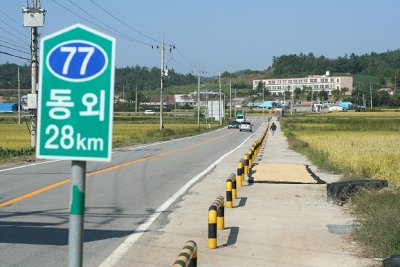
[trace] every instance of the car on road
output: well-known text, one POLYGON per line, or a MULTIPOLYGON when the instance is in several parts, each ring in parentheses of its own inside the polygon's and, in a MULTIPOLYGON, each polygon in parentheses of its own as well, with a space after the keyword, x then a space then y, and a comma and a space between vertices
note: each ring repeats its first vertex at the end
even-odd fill
POLYGON ((242 122, 241 122, 239 126, 239 131, 247 131, 252 132, 252 126, 253 126, 250 122, 246 121, 242 122))
POLYGON ((145 109, 144 114, 156 114, 156 112, 152 110, 146 110, 145 109))
POLYGON ((238 129, 240 124, 239 122, 235 121, 230 121, 228 125, 228 129, 232 129, 230 128, 234 129, 238 129))

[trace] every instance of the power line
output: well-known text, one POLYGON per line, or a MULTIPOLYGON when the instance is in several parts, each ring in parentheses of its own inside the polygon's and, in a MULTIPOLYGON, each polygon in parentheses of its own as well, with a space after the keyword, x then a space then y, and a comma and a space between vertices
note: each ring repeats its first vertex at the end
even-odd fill
POLYGON ((177 47, 176 50, 181 57, 189 64, 193 67, 196 68, 196 66, 191 63, 180 51, 177 47))
POLYGON ((102 7, 97 3, 92 0, 90 0, 90 1, 104 12, 122 24, 134 31, 141 35, 154 41, 158 43, 162 43, 160 41, 154 38, 143 33, 132 27, 128 24, 121 20, 117 17, 112 14, 102 7))
POLYGON ((168 62, 171 62, 171 60, 174 64, 176 66, 180 67, 180 68, 185 70, 189 72, 193 72, 193 69, 189 68, 181 63, 182 62, 177 61, 172 55, 168 55, 167 53, 167 55, 169 58, 168 62))
POLYGON ((3 54, 14 57, 27 60, 30 61, 31 59, 23 57, 8 53, 4 51, 0 51, 0 54, 3 54))
MULTIPOLYGON (((79 9, 86 14, 98 22, 107 27, 111 29, 111 31, 109 30, 107 31, 114 32, 116 32, 120 34, 120 36, 124 38, 129 40, 131 38, 135 40, 137 40, 125 34, 110 26, 106 24, 100 20, 98 19, 87 11, 82 8, 71 0, 68 1, 70 2, 79 9), (123 37, 124 36, 126 37, 123 37)), ((142 42, 142 43, 146 45, 151 46, 151 44, 149 44, 142 42)), ((136 41, 140 42, 142 41, 138 40, 136 41)))
MULTIPOLYGON (((61 4, 55 0, 52 0, 54 3, 65 9, 71 13, 84 20, 108 32, 114 33, 113 32, 106 28, 82 16, 65 6, 61 4)), ((127 35, 118 32, 120 31, 113 29, 113 31, 117 32, 117 35, 129 41, 130 41, 147 46, 151 47, 152 45, 136 39, 127 35)))
MULTIPOLYGON (((28 48, 21 45, 16 44, 16 43, 9 39, 2 37, 1 38, 11 41, 10 42, 2 40, 0 40, 0 42, 15 46, 16 47, 18 47, 22 49, 26 49, 28 48)), ((28 49, 27 51, 29 51, 28 49)))
POLYGON ((19 36, 16 36, 11 32, 3 28, 0 28, 2 30, 6 32, 16 39, 17 39, 22 42, 24 43, 26 41, 24 40, 23 39, 18 37, 19 36))
POLYGON ((21 26, 20 22, 18 22, 11 17, 6 13, 0 10, 0 14, 1 13, 11 20, 16 24, 20 26, 21 26))
MULTIPOLYGON (((155 32, 159 35, 162 35, 162 33, 153 29, 151 29, 142 25, 140 25, 134 22, 129 18, 122 13, 120 12, 111 5, 102 0, 96 0, 102 3, 110 9, 112 10, 120 16, 118 17, 122 17, 125 18, 126 21, 128 21, 133 24, 146 30, 150 31, 155 32)), ((161 44, 161 42, 157 40, 157 42, 161 44)))
POLYGON ((0 21, 4 23, 6 25, 13 29, 13 30, 26 38, 28 38, 28 36, 24 33, 23 33, 16 28, 12 26, 5 21, 0 18, 0 21))
POLYGON ((23 51, 18 49, 14 48, 4 45, 1 45, 0 43, 0 47, 4 47, 15 51, 21 52, 21 53, 30 55, 30 53, 26 52, 23 51))

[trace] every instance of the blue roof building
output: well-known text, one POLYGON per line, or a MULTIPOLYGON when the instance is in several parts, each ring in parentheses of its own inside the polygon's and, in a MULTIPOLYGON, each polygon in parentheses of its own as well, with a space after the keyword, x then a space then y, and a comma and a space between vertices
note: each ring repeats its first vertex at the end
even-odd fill
POLYGON ((18 104, 14 103, 0 103, 0 112, 11 112, 18 111, 18 104))

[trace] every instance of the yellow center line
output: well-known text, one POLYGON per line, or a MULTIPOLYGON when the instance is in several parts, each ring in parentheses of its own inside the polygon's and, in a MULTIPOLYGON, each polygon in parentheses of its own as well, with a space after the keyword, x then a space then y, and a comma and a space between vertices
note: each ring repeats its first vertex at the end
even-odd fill
MULTIPOLYGON (((217 140, 222 138, 230 134, 230 133, 201 142, 197 144, 191 145, 183 148, 175 149, 170 151, 164 152, 151 156, 115 165, 99 170, 86 173, 86 177, 88 177, 107 172, 120 168, 156 158, 157 158, 191 149, 217 140)), ((63 180, 38 189, 20 196, 16 197, 4 202, 0 202, 0 207, 4 207, 20 201, 34 196, 40 194, 49 190, 63 185, 71 182, 71 177, 63 180)))

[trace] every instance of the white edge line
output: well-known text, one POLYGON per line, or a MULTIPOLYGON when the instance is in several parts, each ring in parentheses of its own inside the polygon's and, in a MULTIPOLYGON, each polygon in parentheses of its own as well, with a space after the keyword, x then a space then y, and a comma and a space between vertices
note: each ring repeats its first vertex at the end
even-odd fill
POLYGON ((58 162, 63 160, 52 160, 50 161, 38 162, 30 164, 24 165, 19 166, 5 169, 0 170, 0 172, 2 172, 18 169, 27 167, 31 167, 32 166, 44 164, 58 162))
POLYGON ((261 129, 262 123, 259 129, 254 133, 244 140, 240 145, 223 155, 219 158, 206 169, 194 177, 189 181, 173 195, 160 206, 156 210, 148 219, 135 230, 135 232, 128 236, 124 242, 98 266, 101 267, 106 267, 115 266, 118 262, 125 254, 145 232, 158 217, 173 203, 191 187, 195 183, 202 177, 229 155, 238 149, 242 146, 253 136, 261 129))

